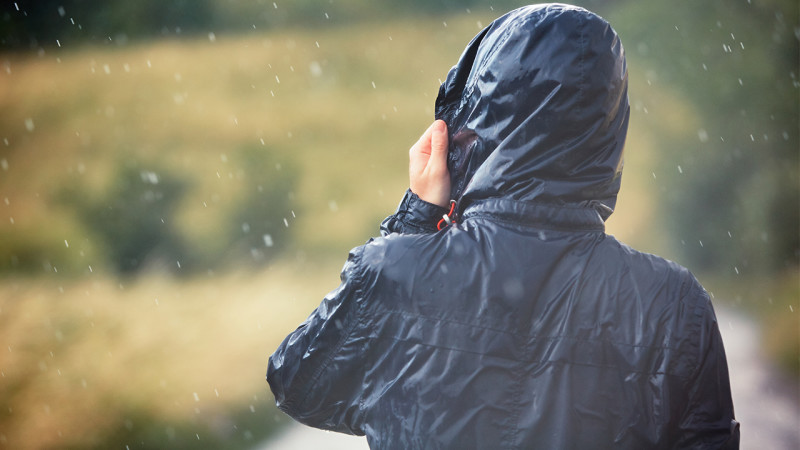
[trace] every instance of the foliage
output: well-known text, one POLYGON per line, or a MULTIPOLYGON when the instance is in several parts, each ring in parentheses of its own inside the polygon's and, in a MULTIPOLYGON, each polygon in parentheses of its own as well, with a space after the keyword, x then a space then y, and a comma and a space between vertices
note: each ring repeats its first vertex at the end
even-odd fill
POLYGON ((723 274, 740 272, 779 273, 800 263, 800 168, 797 121, 800 116, 798 97, 798 39, 794 34, 797 26, 798 4, 790 0, 770 1, 741 2, 707 1, 702 6, 689 2, 679 4, 627 2, 612 10, 611 17, 627 46, 631 67, 641 67, 646 74, 648 86, 634 86, 631 96, 645 103, 650 112, 639 110, 638 114, 658 136, 660 167, 653 172, 663 187, 660 197, 671 237, 672 256, 695 269, 723 274), (648 102, 649 90, 656 86, 668 86, 684 97, 695 114, 690 117, 677 117, 661 103, 648 102))
POLYGON ((270 260, 286 247, 289 241, 289 221, 295 221, 297 206, 293 207, 294 187, 296 176, 294 166, 278 162, 269 156, 273 153, 256 146, 250 146, 239 150, 235 156, 239 161, 240 173, 243 191, 230 214, 228 233, 231 247, 236 248, 235 256, 250 255, 254 263, 262 264, 270 260))
POLYGON ((510 9, 526 3, 512 0, 498 0, 487 6, 480 0, 417 0, 402 2, 387 0, 372 1, 364 0, 340 0, 336 2, 321 2, 314 0, 275 1, 264 0, 142 0, 133 2, 120 0, 105 1, 100 5, 90 0, 20 0, 0 5, 0 48, 25 48, 54 47, 57 42, 71 44, 88 41, 121 44, 142 38, 216 32, 231 30, 271 29, 290 25, 319 26, 348 23, 379 18, 388 19, 399 16, 416 16, 457 11, 473 8, 482 11, 510 9))
POLYGON ((132 274, 143 268, 150 258, 158 258, 175 263, 178 268, 186 257, 186 246, 174 224, 174 213, 187 187, 185 183, 174 176, 129 165, 123 165, 112 179, 113 184, 101 195, 96 197, 84 193, 62 194, 62 198, 75 209, 81 222, 91 234, 101 240, 108 255, 108 261, 121 275, 132 274))

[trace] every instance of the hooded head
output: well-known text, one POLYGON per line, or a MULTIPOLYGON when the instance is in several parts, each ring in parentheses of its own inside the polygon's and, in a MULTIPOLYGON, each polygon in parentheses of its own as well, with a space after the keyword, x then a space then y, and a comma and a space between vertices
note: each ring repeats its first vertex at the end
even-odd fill
POLYGON ((457 199, 462 210, 475 200, 501 197, 524 201, 592 206, 605 220, 613 210, 620 185, 623 148, 628 125, 627 72, 623 48, 616 33, 605 20, 581 8, 558 4, 523 7, 498 18, 472 40, 441 86, 436 102, 436 117, 448 123, 450 143, 448 161, 451 178, 451 198, 457 199))

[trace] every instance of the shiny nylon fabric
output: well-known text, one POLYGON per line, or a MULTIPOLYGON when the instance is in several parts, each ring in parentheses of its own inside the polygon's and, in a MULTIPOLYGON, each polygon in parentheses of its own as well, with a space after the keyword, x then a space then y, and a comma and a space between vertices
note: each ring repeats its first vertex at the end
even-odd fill
POLYGON ((449 165, 454 197, 459 199, 459 223, 436 233, 434 226, 442 210, 407 192, 396 213, 382 223, 383 236, 353 250, 342 272, 342 284, 282 343, 270 359, 267 377, 279 408, 300 422, 320 428, 367 436, 371 449, 474 448, 736 448, 738 441, 724 350, 711 303, 705 291, 687 270, 671 262, 633 250, 604 233, 604 221, 612 211, 619 186, 623 144, 628 115, 625 61, 617 36, 606 22, 583 9, 560 5, 541 5, 515 10, 492 23, 472 41, 441 87, 435 113, 448 123, 451 140, 449 165))
POLYGON ((474 199, 501 196, 527 201, 593 204, 606 219, 613 210, 620 185, 622 154, 628 124, 627 73, 621 42, 608 23, 587 11, 563 5, 548 5, 518 9, 498 19, 473 39, 443 84, 436 105, 436 117, 447 121, 451 136, 448 167, 451 174, 452 197, 464 208, 474 199))

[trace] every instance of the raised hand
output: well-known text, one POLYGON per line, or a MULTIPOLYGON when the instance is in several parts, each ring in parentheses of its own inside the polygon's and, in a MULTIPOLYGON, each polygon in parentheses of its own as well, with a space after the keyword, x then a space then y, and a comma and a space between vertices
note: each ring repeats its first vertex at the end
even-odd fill
POLYGON ((450 191, 450 178, 447 166, 448 134, 446 122, 440 120, 435 120, 411 148, 409 152, 409 169, 410 189, 424 201, 444 207, 448 206, 450 191))

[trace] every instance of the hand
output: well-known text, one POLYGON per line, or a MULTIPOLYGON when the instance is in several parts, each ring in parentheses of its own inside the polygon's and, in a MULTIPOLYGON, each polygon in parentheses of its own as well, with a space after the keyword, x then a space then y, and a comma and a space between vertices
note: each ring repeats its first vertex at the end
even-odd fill
POLYGON ((449 205, 450 187, 450 178, 447 166, 448 135, 446 122, 437 119, 423 134, 417 142, 411 148, 409 152, 409 174, 411 191, 425 201, 445 208, 449 205))

